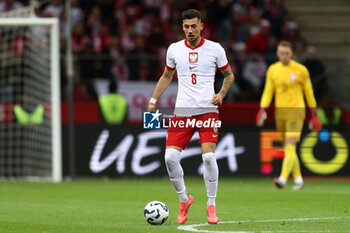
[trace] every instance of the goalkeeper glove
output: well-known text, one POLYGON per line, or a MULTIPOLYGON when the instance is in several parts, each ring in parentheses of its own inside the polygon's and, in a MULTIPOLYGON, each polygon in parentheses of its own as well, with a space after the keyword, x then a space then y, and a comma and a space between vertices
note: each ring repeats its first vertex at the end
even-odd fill
POLYGON ((267 117, 267 112, 266 114, 265 108, 261 107, 256 116, 256 125, 260 127, 263 126, 264 122, 265 121, 267 117))
POLYGON ((322 124, 318 117, 317 118, 316 112, 317 111, 313 110, 311 112, 311 117, 309 121, 309 129, 317 132, 317 131, 321 130, 322 126, 322 124))

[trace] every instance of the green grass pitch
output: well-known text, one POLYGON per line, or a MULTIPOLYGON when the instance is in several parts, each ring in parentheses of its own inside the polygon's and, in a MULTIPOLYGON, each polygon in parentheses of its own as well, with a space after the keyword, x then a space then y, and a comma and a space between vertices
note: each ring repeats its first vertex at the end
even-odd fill
POLYGON ((189 212, 189 219, 184 225, 186 231, 179 229, 177 224, 178 198, 170 181, 166 178, 156 178, 128 179, 80 179, 58 184, 46 183, 34 183, 14 181, 0 181, 0 233, 86 233, 91 232, 102 233, 106 232, 131 233, 158 233, 200 232, 346 232, 350 232, 350 183, 346 181, 306 181, 305 189, 300 191, 291 191, 292 184, 288 184, 283 190, 278 190, 272 186, 271 179, 245 178, 220 178, 217 202, 217 210, 219 218, 219 225, 206 225, 206 193, 204 183, 201 178, 186 178, 187 191, 194 196, 194 203, 189 212), (149 225, 143 218, 143 208, 151 200, 158 200, 167 204, 170 211, 169 218, 165 224, 158 226, 149 225))

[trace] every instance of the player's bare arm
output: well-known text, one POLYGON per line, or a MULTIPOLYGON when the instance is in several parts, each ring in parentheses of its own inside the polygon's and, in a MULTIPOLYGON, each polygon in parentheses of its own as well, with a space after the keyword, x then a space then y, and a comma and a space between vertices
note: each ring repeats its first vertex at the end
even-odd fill
POLYGON ((154 92, 148 106, 147 111, 154 111, 156 102, 159 98, 169 86, 173 78, 173 76, 175 72, 175 70, 169 70, 166 66, 164 70, 164 71, 157 84, 154 92))
POLYGON ((212 100, 212 104, 217 105, 221 105, 223 101, 224 98, 231 87, 234 81, 234 75, 229 65, 227 68, 221 71, 224 77, 224 80, 221 89, 218 93, 213 96, 212 100))

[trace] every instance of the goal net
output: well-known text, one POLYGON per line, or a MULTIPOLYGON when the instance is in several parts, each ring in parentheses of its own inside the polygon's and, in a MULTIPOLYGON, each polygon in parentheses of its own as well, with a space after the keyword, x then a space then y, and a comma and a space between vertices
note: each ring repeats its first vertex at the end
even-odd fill
POLYGON ((60 182, 62 178, 61 155, 61 131, 60 114, 59 49, 58 18, 38 18, 33 15, 31 9, 26 8, 19 11, 0 14, 0 178, 9 179, 50 180, 56 182, 60 182))

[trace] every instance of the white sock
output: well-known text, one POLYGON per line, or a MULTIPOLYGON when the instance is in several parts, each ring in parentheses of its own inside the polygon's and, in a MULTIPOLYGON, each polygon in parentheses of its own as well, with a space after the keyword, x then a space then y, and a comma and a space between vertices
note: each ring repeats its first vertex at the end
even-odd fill
POLYGON ((219 174, 218 167, 215 155, 215 153, 211 152, 210 152, 202 154, 202 156, 204 167, 204 172, 203 176, 205 183, 206 186, 208 199, 207 206, 214 205, 215 205, 215 201, 217 193, 218 182, 218 178, 219 174))
POLYGON ((187 202, 188 200, 188 194, 187 194, 185 185, 184 180, 184 173, 182 168, 180 164, 180 156, 181 152, 175 149, 166 149, 165 152, 165 162, 169 177, 172 182, 175 189, 179 196, 180 202, 187 202))
POLYGON ((278 179, 278 182, 283 185, 285 185, 287 181, 284 177, 280 176, 278 179))
POLYGON ((215 205, 214 206, 216 205, 216 200, 215 202, 216 198, 217 197, 208 197, 207 206, 207 207, 211 205, 215 205))
POLYGON ((303 180, 302 176, 299 176, 295 178, 294 181, 295 184, 303 184, 303 180))

